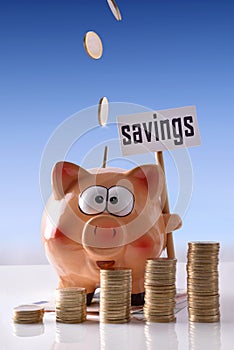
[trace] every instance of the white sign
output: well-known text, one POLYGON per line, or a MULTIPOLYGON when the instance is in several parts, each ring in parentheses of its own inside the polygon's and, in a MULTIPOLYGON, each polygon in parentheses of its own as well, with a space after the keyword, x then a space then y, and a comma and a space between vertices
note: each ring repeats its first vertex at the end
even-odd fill
POLYGON ((200 145, 200 137, 196 115, 196 106, 188 106, 188 107, 148 112, 144 113, 127 115, 122 115, 117 117, 118 128, 122 153, 124 156, 142 153, 168 150, 191 147, 200 145))

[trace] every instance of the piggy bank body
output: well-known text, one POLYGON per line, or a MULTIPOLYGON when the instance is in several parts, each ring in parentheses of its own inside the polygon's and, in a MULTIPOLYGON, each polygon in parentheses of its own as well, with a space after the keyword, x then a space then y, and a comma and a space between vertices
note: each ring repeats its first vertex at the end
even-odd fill
POLYGON ((167 233, 180 226, 180 218, 175 215, 163 215, 161 211, 161 194, 164 183, 163 173, 157 165, 144 165, 128 171, 121 169, 111 168, 86 170, 72 163, 66 162, 60 162, 55 165, 52 174, 52 194, 48 201, 43 214, 41 231, 44 248, 48 259, 55 269, 59 277, 59 287, 67 287, 74 286, 85 287, 88 293, 93 293, 100 282, 100 268, 117 267, 126 267, 132 269, 132 294, 138 294, 144 292, 144 272, 146 259, 159 257, 165 247, 167 233))

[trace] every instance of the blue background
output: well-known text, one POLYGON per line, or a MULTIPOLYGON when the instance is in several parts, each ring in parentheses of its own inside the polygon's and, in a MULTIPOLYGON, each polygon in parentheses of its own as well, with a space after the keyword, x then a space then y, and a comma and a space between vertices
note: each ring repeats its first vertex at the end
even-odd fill
MULTIPOLYGON (((0 107, 1 129, 0 145, 1 159, 1 214, 0 229, 1 235, 0 264, 14 263, 29 264, 46 262, 40 240, 40 221, 43 208, 39 185, 40 158, 47 141, 56 127, 68 117, 81 109, 97 104, 100 98, 105 95, 113 102, 131 102, 157 110, 196 104, 202 142, 202 146, 189 150, 194 170, 194 190, 190 207, 184 219, 184 228, 174 234, 179 260, 185 260, 188 240, 219 240, 222 245, 222 260, 233 260, 234 252, 233 218, 233 199, 234 195, 233 178, 234 119, 233 110, 234 84, 234 48, 233 44, 234 24, 234 1, 165 1, 137 1, 117 0, 124 20, 118 23, 111 13, 105 0, 37 1, 13 1, 1 2, 0 19, 0 107), (103 40, 104 56, 97 62, 88 57, 83 48, 83 39, 85 31, 95 30, 103 40)), ((173 187, 168 180, 169 192, 173 192, 173 187)))

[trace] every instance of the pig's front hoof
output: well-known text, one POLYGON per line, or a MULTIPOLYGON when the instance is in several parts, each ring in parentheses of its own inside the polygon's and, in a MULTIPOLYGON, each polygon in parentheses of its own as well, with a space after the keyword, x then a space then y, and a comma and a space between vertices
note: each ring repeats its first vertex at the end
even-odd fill
POLYGON ((88 293, 87 296, 87 302, 86 303, 88 307, 90 304, 91 304, 94 293, 93 291, 92 293, 88 293))
POLYGON ((131 295, 131 305, 133 306, 137 306, 144 305, 144 298, 145 294, 143 291, 142 293, 134 294, 131 295))

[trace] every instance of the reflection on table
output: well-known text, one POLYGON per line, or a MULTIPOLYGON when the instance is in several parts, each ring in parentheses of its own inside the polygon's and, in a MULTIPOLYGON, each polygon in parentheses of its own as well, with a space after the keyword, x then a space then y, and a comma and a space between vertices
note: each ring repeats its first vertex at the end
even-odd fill
POLYGON ((190 322, 189 325, 189 350, 197 350, 206 349, 217 350, 221 349, 221 328, 220 323, 200 323, 190 322))

